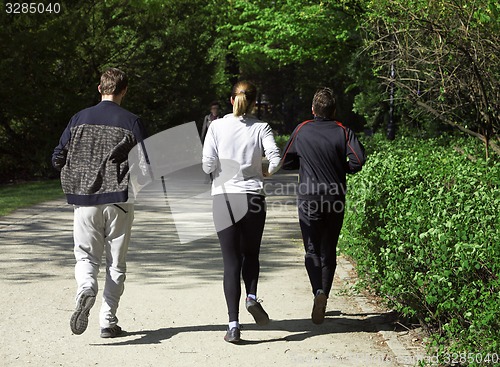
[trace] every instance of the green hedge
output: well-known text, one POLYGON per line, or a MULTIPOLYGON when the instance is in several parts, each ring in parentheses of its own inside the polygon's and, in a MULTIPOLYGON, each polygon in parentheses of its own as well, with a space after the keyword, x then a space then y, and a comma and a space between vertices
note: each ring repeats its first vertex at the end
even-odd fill
MULTIPOLYGON (((369 286, 387 300, 390 305, 406 316, 416 318, 432 332, 431 352, 443 355, 450 353, 481 353, 485 358, 494 353, 500 356, 500 182, 500 162, 491 160, 487 163, 480 155, 481 146, 472 139, 461 138, 425 140, 414 138, 402 138, 390 143, 380 137, 367 140, 368 160, 361 172, 348 178, 348 208, 341 238, 341 250, 355 260, 364 285, 369 286)), ((468 365, 477 365, 478 357, 469 360, 468 365)))

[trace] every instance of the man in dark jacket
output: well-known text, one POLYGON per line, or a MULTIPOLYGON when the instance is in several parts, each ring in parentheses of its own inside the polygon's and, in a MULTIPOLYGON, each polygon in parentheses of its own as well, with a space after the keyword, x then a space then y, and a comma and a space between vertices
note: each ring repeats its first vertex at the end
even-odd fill
POLYGON ((297 126, 286 146, 282 161, 284 169, 299 169, 298 201, 299 219, 305 250, 305 263, 315 299, 312 314, 312 321, 316 324, 323 323, 325 314, 327 301, 332 286, 336 263, 336 247, 343 222, 346 190, 346 174, 360 171, 365 161, 364 148, 351 130, 334 120, 336 105, 332 90, 328 88, 320 88, 314 96, 312 106, 313 120, 306 121, 297 126))
POLYGON ((97 277, 103 253, 106 252, 106 277, 100 314, 101 337, 106 338, 119 336, 122 332, 116 314, 120 298, 123 292, 126 274, 126 256, 129 244, 134 213, 134 208, 128 197, 129 175, 128 154, 133 147, 144 140, 145 136, 143 125, 137 116, 120 107, 121 102, 127 91, 128 78, 120 69, 110 68, 102 74, 98 89, 102 96, 101 103, 74 114, 62 135, 52 157, 53 166, 61 171, 61 183, 69 204, 74 204, 74 251, 76 260, 75 277, 77 284, 76 307, 70 321, 71 330, 75 334, 81 334, 87 329, 89 312, 94 304, 98 288, 97 277))

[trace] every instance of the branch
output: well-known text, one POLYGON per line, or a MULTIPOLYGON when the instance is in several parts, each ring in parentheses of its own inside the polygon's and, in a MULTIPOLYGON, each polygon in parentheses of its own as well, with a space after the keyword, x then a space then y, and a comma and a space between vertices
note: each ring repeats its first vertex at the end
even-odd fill
POLYGON ((500 155, 500 146, 488 139, 483 135, 466 128, 452 121, 447 118, 441 113, 427 104, 420 101, 416 101, 416 104, 421 107, 447 124, 457 128, 462 131, 481 140, 484 143, 489 145, 496 153, 500 155))

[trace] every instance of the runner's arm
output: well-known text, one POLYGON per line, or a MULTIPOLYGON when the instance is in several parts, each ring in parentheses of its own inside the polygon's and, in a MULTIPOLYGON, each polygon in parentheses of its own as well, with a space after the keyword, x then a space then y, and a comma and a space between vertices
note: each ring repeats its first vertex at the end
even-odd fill
POLYGON ((271 175, 278 171, 280 167, 280 153, 279 149, 276 144, 271 128, 267 123, 263 133, 262 144, 266 158, 269 160, 268 174, 271 175))
POLYGON ((218 153, 214 134, 214 130, 213 128, 214 124, 210 124, 204 141, 203 150, 202 167, 205 173, 209 174, 215 171, 218 163, 218 153))
POLYGON ((296 146, 294 143, 296 132, 294 131, 290 137, 284 149, 284 154, 282 160, 282 168, 286 170, 294 170, 300 168, 300 163, 298 154, 296 150, 296 146))
POLYGON ((60 138, 59 144, 55 148, 52 155, 52 166, 60 172, 66 163, 66 159, 69 147, 69 143, 71 139, 71 120, 70 122, 63 132, 60 138))
POLYGON ((364 147, 355 135, 350 129, 347 129, 347 142, 346 140, 347 147, 348 169, 345 171, 348 173, 355 173, 361 170, 363 165, 366 161, 366 157, 364 147))

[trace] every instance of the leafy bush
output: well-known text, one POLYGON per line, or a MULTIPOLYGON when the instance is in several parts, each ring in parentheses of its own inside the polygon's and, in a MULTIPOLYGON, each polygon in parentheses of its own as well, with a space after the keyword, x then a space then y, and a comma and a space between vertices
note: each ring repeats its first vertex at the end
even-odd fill
POLYGON ((290 135, 275 135, 275 140, 277 145, 280 149, 283 154, 283 152, 284 148, 290 137, 290 135))
MULTIPOLYGON (((500 352, 500 220, 500 162, 486 161, 476 152, 481 148, 471 139, 440 139, 424 140, 413 138, 401 138, 394 142, 388 142, 377 136, 366 143, 370 158, 360 173, 349 177, 348 208, 341 239, 342 250, 355 260, 364 282, 385 298, 390 305, 408 317, 415 317, 433 332, 431 350, 442 355, 450 353, 480 353, 484 357, 500 352), (478 156, 475 162, 470 159, 478 156)), ((468 365, 479 365, 478 358, 471 358, 468 365)))

